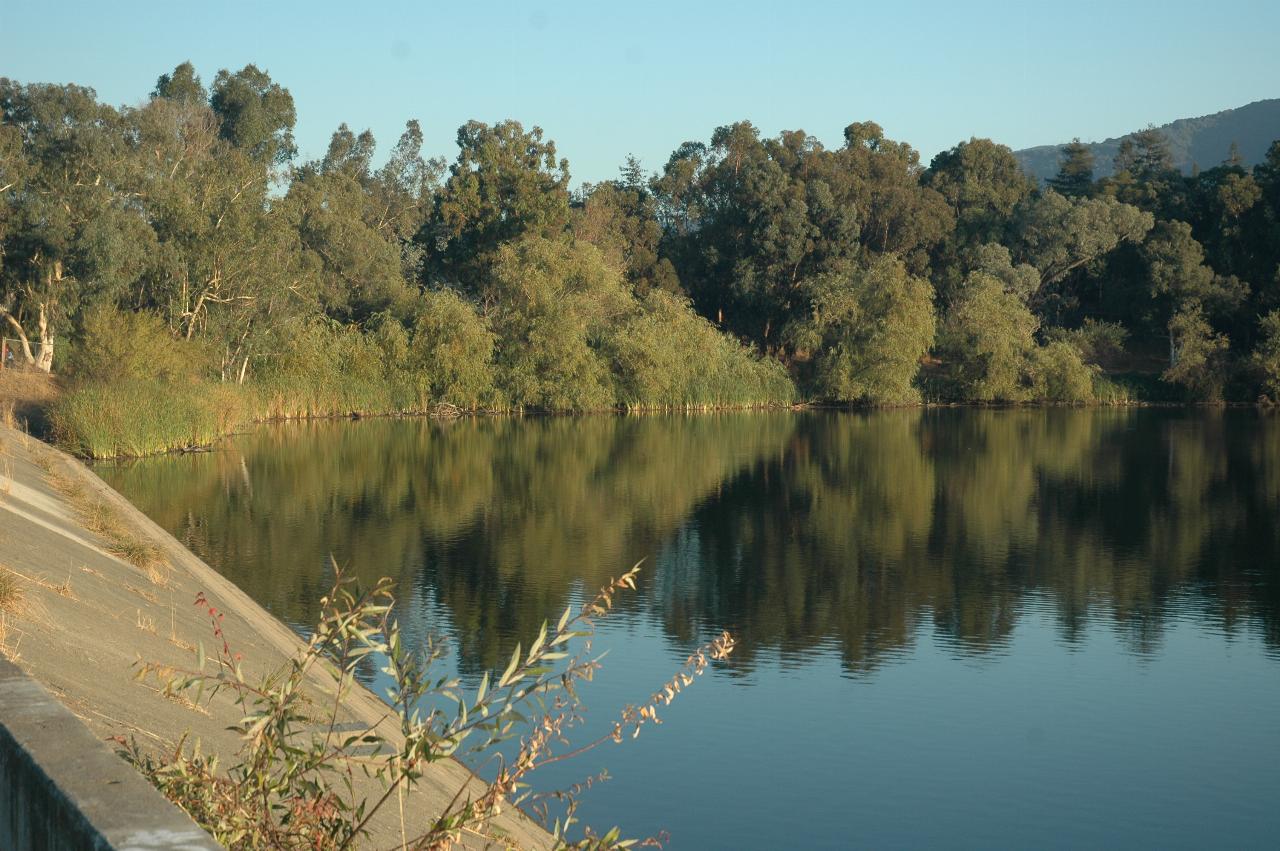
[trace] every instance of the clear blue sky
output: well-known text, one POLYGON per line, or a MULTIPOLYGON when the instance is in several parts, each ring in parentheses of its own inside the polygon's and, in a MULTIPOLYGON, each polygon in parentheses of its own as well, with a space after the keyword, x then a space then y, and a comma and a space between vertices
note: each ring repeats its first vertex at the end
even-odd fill
POLYGON ((610 178, 629 151, 655 170, 684 139, 707 139, 716 125, 748 118, 767 134, 801 127, 831 145, 840 144, 842 128, 854 120, 875 120, 891 138, 909 141, 925 158, 970 136, 988 136, 1016 148, 1080 138, 1093 140, 1280 95, 1280 0, 1245 0, 1235 3, 1073 0, 951 0, 947 2, 750 2, 683 2, 446 3, 162 3, 6 0, 0 7, 0 74, 24 81, 72 82, 93 86, 108 103, 136 103, 147 97, 158 75, 189 58, 208 84, 219 68, 255 63, 292 92, 300 115, 295 133, 303 157, 319 156, 339 122, 373 130, 385 155, 411 116, 423 122, 427 154, 453 157, 455 129, 465 121, 513 118, 543 127, 569 161, 575 182, 610 178))

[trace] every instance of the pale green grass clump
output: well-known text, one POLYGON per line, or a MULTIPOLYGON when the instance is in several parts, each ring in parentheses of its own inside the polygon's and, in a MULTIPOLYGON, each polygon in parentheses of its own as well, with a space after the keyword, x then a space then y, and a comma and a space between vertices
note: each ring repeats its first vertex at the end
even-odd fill
POLYGON ((202 382, 183 384, 133 379, 84 384, 72 389, 54 404, 51 414, 53 431, 59 442, 77 454, 97 459, 152 454, 204 446, 240 427, 247 420, 242 393, 234 386, 202 382))

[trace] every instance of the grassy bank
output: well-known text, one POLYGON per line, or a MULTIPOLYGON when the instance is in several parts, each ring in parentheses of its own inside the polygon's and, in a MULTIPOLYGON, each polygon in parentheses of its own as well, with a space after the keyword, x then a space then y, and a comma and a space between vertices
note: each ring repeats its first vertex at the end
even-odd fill
POLYGON ((778 363, 758 360, 726 348, 718 367, 665 372, 663 382, 613 379, 604 384, 609 393, 597 405, 567 404, 562 406, 513 403, 501 386, 486 387, 481 401, 461 395, 432 393, 428 378, 406 370, 306 370, 286 367, 244 384, 193 378, 182 381, 121 377, 75 381, 65 391, 47 401, 50 434, 61 446, 82 457, 98 459, 141 456, 203 447, 257 422, 343 416, 423 415, 443 410, 467 413, 575 413, 619 411, 692 411, 778 407, 792 404, 798 397, 794 386, 778 363))

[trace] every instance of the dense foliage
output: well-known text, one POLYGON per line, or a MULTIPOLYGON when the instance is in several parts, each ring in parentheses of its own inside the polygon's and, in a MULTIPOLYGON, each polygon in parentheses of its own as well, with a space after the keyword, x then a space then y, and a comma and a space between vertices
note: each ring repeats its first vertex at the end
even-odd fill
POLYGON ((1043 188, 1025 175, 1010 149, 984 138, 963 142, 923 165, 917 152, 868 121, 848 125, 842 146, 830 149, 800 130, 765 138, 747 121, 717 128, 708 141, 683 143, 655 175, 629 157, 616 180, 571 191, 569 166, 539 128, 471 122, 459 129, 455 161, 423 158, 421 129, 413 120, 379 167, 371 134, 338 128, 323 159, 296 163, 293 97, 258 67, 219 72, 208 91, 188 63, 161 77, 145 103, 114 109, 85 87, 0 82, 0 319, 15 359, 70 375, 73 389, 54 421, 70 441, 107 447, 140 428, 148 406, 122 400, 185 396, 204 426, 158 432, 134 450, 182 445, 239 418, 423 411, 435 408, 556 410, 763 405, 796 400, 892 404, 925 400, 1091 402, 1130 379, 1187 401, 1251 400, 1280 388, 1275 312, 1280 306, 1280 143, 1250 169, 1230 150, 1221 165, 1187 176, 1173 167, 1167 141, 1154 129, 1125 138, 1108 177, 1095 181, 1092 149, 1074 142, 1063 149, 1061 171, 1043 188), (236 415, 209 419, 214 385, 233 389, 236 415), (115 398, 115 425, 94 422, 101 398, 115 398))

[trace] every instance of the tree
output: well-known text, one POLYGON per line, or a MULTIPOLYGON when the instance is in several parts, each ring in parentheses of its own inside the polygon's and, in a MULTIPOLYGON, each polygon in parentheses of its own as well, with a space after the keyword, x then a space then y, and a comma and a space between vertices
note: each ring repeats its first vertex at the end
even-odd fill
POLYGON ((496 338, 474 306, 457 294, 448 290, 425 291, 414 311, 415 317, 409 362, 426 399, 432 402, 452 404, 464 409, 475 409, 493 401, 495 395, 493 361, 496 338))
POLYGON ((1032 398, 1045 401, 1077 403, 1094 401, 1093 380, 1099 368, 1085 363, 1079 350, 1069 342, 1059 340, 1050 342, 1031 350, 1027 369, 1030 379, 1032 398))
POLYGON ((1065 197, 1088 197, 1093 193, 1094 183, 1094 156, 1090 146, 1082 143, 1077 138, 1061 148, 1061 165, 1056 175, 1047 181, 1047 185, 1065 197))
POLYGON ((572 229, 575 237, 595 245, 611 265, 623 272, 633 291, 640 297, 655 289, 662 289, 674 293, 681 293, 680 283, 670 260, 659 257, 659 246, 662 234, 658 220, 655 199, 642 186, 634 187, 625 182, 605 182, 590 188, 584 199, 575 209, 572 229))
POLYGON ((1023 203, 1015 214, 1013 226, 1017 257, 1035 266, 1040 271, 1040 284, 1032 303, 1044 310, 1052 297, 1062 306, 1069 306, 1073 298, 1071 293, 1052 292, 1049 288, 1061 284, 1075 271, 1102 258, 1123 243, 1139 241, 1152 228, 1154 220, 1151 214, 1112 198, 1068 198, 1048 188, 1037 198, 1023 203))
POLYGON ((302 166, 296 172, 280 212, 287 214, 297 230, 304 262, 312 263, 318 274, 320 302, 328 315, 346 322, 361 322, 383 311, 404 309, 412 295, 405 269, 403 241, 408 235, 400 231, 390 213, 384 188, 370 167, 376 144, 369 130, 357 136, 344 124, 333 135, 328 151, 322 160, 302 166))
POLYGON ((1014 263, 1009 249, 998 243, 989 243, 974 247, 967 253, 966 262, 968 272, 982 272, 997 278, 1002 282, 1005 292, 1015 295, 1025 304, 1029 302, 1041 286, 1041 274, 1035 267, 1025 263, 1014 263))
POLYGON ((777 349, 779 331, 796 310, 799 283, 821 260, 815 256, 816 243, 821 237, 820 227, 809 218, 805 185, 771 156, 772 150, 748 121, 717 128, 707 148, 687 148, 687 157, 673 157, 662 180, 656 183, 657 190, 679 193, 668 199, 668 206, 684 206, 677 215, 685 230, 669 255, 703 315, 756 342, 764 350, 777 349))
POLYGON ((224 69, 218 72, 212 88, 210 105, 220 121, 220 133, 222 137, 257 160, 280 165, 297 155, 292 133, 296 118, 295 108, 291 93, 272 81, 267 73, 250 64, 233 74, 224 69))
POLYGON ((598 250, 587 244, 530 235, 500 247, 495 254, 491 278, 481 296, 482 313, 488 317, 499 337, 496 358, 499 380, 512 406, 556 410, 594 410, 611 407, 615 402, 609 365, 601 350, 609 326, 634 311, 634 303, 619 272, 609 267, 598 250))
POLYGON ((208 94, 195 71, 194 66, 188 61, 177 65, 172 73, 160 75, 151 96, 188 103, 203 104, 208 100, 208 94))
POLYGON ((568 161, 557 158, 554 141, 544 141, 541 127, 526 131, 518 121, 505 121, 491 126, 474 120, 459 128, 457 138, 459 153, 440 192, 436 195, 433 209, 416 238, 424 251, 426 279, 456 283, 471 293, 480 292, 494 254, 502 246, 530 235, 552 240, 562 233, 569 222, 568 161))
POLYGON ((1180 221, 1160 222, 1142 245, 1142 253, 1147 262, 1151 295, 1155 298, 1164 297, 1173 307, 1171 312, 1176 312, 1189 303, 1198 303, 1214 314, 1222 314, 1235 308, 1247 297, 1249 290, 1247 285, 1235 278, 1218 275, 1206 263, 1203 248, 1193 237, 1190 225, 1180 221))
POLYGON ((973 138, 935 156, 922 180, 925 185, 938 191, 951 207, 955 221, 955 237, 961 245, 995 241, 1003 237, 1010 217, 1016 206, 1034 191, 1034 183, 1025 173, 1009 148, 986 139, 973 138))
POLYGON ((666 235, 662 247, 701 314, 785 360, 792 356, 782 330, 809 308, 801 286, 806 280, 882 254, 897 254, 915 275, 927 267, 927 253, 952 226, 947 202, 933 189, 920 186, 919 156, 910 146, 885 139, 879 126, 869 122, 849 125, 844 147, 830 151, 803 131, 787 131, 767 140, 748 121, 716 128, 709 146, 689 142, 676 152, 653 185, 666 235))
MULTIPOLYGON (((1180 336, 1188 341, 1193 353, 1204 347, 1201 341, 1211 339, 1200 332, 1201 323, 1207 325, 1208 317, 1226 317, 1248 297, 1249 287, 1233 276, 1220 276, 1204 262, 1204 250, 1192 236, 1190 225, 1179 221, 1160 222, 1143 244, 1141 254, 1146 262, 1150 293, 1155 302, 1158 317, 1164 319, 1169 330, 1169 375, 1180 376, 1171 380, 1190 386, 1188 376, 1217 368, 1217 361, 1175 370, 1180 358, 1180 336)), ((1193 392, 1199 393, 1205 389, 1197 385, 1193 392)))
POLYGON ((1121 201, 1166 218, 1181 214, 1184 203, 1181 192, 1183 182, 1181 176, 1174 167, 1167 139, 1159 130, 1149 127, 1123 139, 1114 161, 1114 175, 1102 183, 1104 192, 1121 201))
POLYGON ((0 231, 0 317, 18 339, 23 359, 45 373, 52 370, 56 337, 69 331, 82 307, 127 289, 143 276, 152 260, 155 241, 127 184, 128 145, 119 112, 98 103, 93 90, 77 86, 25 85, 0 78, 0 120, 4 174, 0 181, 6 204, 0 231))
POLYGON ((789 329, 795 349, 814 353, 813 391, 818 398, 879 404, 912 402, 920 398, 914 384, 921 360, 933 345, 935 326, 931 289, 927 280, 909 274, 900 260, 888 255, 875 259, 870 268, 846 273, 829 273, 808 281, 805 288, 811 303, 809 315, 789 329))
POLYGON ((158 97, 130 115, 131 131, 148 155, 134 160, 137 184, 146 199, 149 224, 157 244, 156 261, 134 304, 159 310, 185 339, 208 338, 221 353, 219 374, 243 382, 253 356, 277 351, 290 318, 315 310, 317 273, 300 248, 296 208, 286 201, 274 203, 269 196, 272 163, 222 138, 220 122, 209 106, 158 97))

